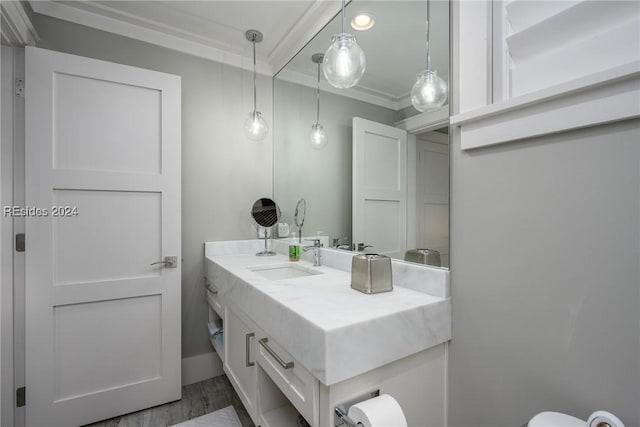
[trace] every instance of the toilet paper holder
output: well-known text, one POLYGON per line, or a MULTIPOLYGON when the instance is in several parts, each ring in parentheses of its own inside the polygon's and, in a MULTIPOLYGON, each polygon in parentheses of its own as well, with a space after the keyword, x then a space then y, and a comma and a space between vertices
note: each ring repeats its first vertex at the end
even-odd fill
POLYGON ((344 404, 339 405, 334 408, 334 426, 338 426, 344 423, 345 424, 350 427, 358 427, 357 425, 347 414, 351 406, 363 401, 376 397, 380 395, 380 389, 364 394, 343 403, 344 404))

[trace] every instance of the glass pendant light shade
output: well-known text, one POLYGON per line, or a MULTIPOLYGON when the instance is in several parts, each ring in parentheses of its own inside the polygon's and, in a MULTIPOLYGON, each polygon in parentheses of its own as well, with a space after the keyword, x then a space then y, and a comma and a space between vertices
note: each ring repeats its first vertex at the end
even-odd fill
POLYGON ((426 43, 426 53, 427 65, 426 70, 422 72, 417 76, 417 80, 411 90, 411 102, 416 109, 421 112, 426 112, 440 107, 447 102, 448 94, 448 85, 443 79, 438 76, 436 71, 431 68, 429 23, 430 17, 430 2, 427 0, 426 43))
POLYGON ((324 60, 322 64, 323 72, 328 82, 333 86, 340 89, 349 88, 355 86, 360 80, 365 72, 366 64, 366 59, 363 51, 357 43, 355 36, 347 33, 345 29, 346 24, 345 5, 345 0, 342 0, 342 33, 332 36, 332 43, 324 55, 324 60))
POLYGON ((448 85, 443 79, 438 76, 435 70, 427 69, 418 75, 417 80, 411 90, 411 101, 413 105, 418 111, 423 112, 429 111, 435 109, 444 105, 448 97, 448 85))
POLYGON ((328 142, 328 135, 326 131, 320 123, 320 67, 324 60, 324 55, 321 53, 312 54, 312 62, 317 63, 317 75, 316 98, 316 120, 311 129, 310 140, 311 146, 315 149, 319 150, 324 148, 328 142))
POLYGON ((244 124, 244 128, 245 134, 250 140, 255 141, 260 141, 264 139, 268 133, 269 129, 267 123, 262 117, 260 111, 254 111, 249 113, 249 117, 247 119, 244 124))
POLYGON ((317 123, 312 125, 312 129, 310 137, 312 147, 319 150, 323 148, 327 145, 328 141, 328 137, 327 133, 321 124, 317 123))
POLYGON ((257 111, 256 74, 256 43, 263 41, 263 36, 261 32, 256 30, 248 30, 245 34, 246 39, 252 43, 253 47, 253 109, 250 113, 244 124, 244 132, 247 138, 253 141, 260 141, 264 139, 268 133, 269 128, 266 122, 262 117, 260 112, 257 111))
POLYGON ((353 87, 359 82, 365 72, 366 64, 366 58, 364 52, 357 43, 355 36, 347 33, 343 33, 332 37, 332 44, 325 53, 323 65, 323 73, 328 82, 333 86, 340 89, 353 87))

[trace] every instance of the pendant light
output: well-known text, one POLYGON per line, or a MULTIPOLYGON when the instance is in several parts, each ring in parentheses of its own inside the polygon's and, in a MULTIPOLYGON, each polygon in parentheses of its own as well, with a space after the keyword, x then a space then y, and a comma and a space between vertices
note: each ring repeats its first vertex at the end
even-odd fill
POLYGON ((423 112, 429 111, 440 107, 447 101, 448 93, 448 86, 446 82, 437 75, 436 71, 431 69, 430 46, 430 27, 429 23, 430 17, 430 2, 427 0, 427 17, 426 26, 427 40, 426 45, 427 69, 419 74, 416 81, 411 90, 411 100, 413 105, 418 111, 423 112))
POLYGON ((249 30, 245 32, 246 39, 253 43, 253 92, 254 108, 247 119, 244 124, 244 130, 247 137, 251 140, 256 141, 260 141, 264 139, 268 132, 268 126, 265 120, 262 118, 261 113, 257 111, 256 92, 256 43, 263 41, 263 36, 261 32, 256 30, 249 30))
POLYGON ((317 73, 316 108, 316 119, 315 124, 312 125, 312 130, 310 136, 310 141, 313 148, 319 150, 325 147, 328 142, 328 136, 326 131, 319 122, 320 108, 320 65, 323 61, 324 55, 320 53, 312 54, 312 61, 317 64, 317 73))
POLYGON ((359 82, 365 71, 366 65, 366 59, 364 53, 356 41, 356 37, 345 32, 345 0, 342 0, 342 33, 332 36, 332 44, 328 49, 324 55, 323 70, 326 80, 333 86, 340 89, 353 87, 359 82))

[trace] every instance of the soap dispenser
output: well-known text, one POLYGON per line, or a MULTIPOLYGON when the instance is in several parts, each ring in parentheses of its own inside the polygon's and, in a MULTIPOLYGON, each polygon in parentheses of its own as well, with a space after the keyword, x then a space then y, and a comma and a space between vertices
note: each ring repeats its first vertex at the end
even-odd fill
POLYGON ((289 245, 289 261, 296 262, 300 260, 300 247, 299 243, 296 242, 296 233, 292 231, 291 236, 291 241, 289 245))

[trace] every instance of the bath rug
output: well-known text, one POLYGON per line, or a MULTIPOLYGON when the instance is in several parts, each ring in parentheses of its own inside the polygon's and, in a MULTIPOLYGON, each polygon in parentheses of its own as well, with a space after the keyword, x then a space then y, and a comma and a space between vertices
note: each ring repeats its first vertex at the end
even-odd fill
POLYGON ((233 406, 228 406, 224 408, 211 413, 176 424, 170 427, 242 427, 237 414, 233 406))

